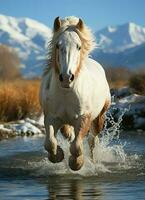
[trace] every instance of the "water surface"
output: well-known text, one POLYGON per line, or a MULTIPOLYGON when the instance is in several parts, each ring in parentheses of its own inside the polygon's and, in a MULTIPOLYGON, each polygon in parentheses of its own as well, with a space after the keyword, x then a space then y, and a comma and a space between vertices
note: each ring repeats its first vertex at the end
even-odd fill
POLYGON ((59 164, 52 164, 47 159, 47 155, 43 148, 44 137, 26 137, 22 138, 20 137, 9 140, 4 140, 0 142, 0 200, 26 200, 67 199, 76 199, 81 200, 85 199, 112 200, 123 200, 121 199, 136 200, 145 199, 145 133, 129 132, 120 133, 120 137, 116 136, 113 134, 109 136, 103 136, 100 140, 100 144, 95 148, 94 155, 94 164, 90 159, 87 143, 85 140, 85 163, 82 169, 78 172, 74 172, 68 168, 69 147, 69 143, 61 138, 63 137, 58 138, 60 144, 63 148, 65 153, 65 158, 63 162, 59 164))

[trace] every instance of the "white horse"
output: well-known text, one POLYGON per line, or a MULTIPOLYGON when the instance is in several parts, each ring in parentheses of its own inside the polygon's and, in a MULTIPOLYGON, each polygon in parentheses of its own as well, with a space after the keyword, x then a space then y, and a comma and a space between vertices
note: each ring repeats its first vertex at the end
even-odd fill
POLYGON ((53 36, 49 48, 49 55, 48 64, 44 71, 40 91, 40 100, 44 113, 44 120, 46 131, 45 148, 48 152, 48 157, 50 161, 54 163, 63 161, 64 155, 62 148, 57 143, 56 135, 59 129, 60 129, 63 135, 69 139, 71 138, 72 132, 74 129, 75 138, 70 144, 70 151, 71 155, 69 159, 69 165, 72 170, 79 170, 82 166, 84 162, 83 151, 83 138, 89 134, 89 143, 91 152, 93 152, 95 136, 102 130, 104 122, 104 114, 110 105, 110 92, 104 71, 101 65, 88 56, 95 46, 94 38, 91 32, 81 19, 74 17, 68 17, 64 19, 57 17, 54 22, 54 27, 53 36), (91 133, 88 132, 91 128, 91 133))

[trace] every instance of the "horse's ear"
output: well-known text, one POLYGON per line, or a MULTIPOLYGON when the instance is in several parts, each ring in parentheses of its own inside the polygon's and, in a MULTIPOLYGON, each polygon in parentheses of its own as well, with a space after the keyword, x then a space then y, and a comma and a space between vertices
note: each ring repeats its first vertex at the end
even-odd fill
POLYGON ((82 19, 79 18, 79 21, 77 25, 76 24, 76 28, 77 28, 81 31, 82 31, 84 27, 84 23, 83 23, 82 19))
POLYGON ((61 21, 59 17, 56 17, 54 21, 54 27, 53 28, 54 32, 56 32, 60 29, 61 25, 61 21))

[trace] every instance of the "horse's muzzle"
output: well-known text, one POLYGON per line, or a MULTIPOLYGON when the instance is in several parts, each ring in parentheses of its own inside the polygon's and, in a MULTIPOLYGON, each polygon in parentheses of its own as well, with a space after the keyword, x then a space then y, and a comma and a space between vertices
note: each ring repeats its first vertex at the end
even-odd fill
POLYGON ((74 78, 74 75, 72 74, 67 75, 69 74, 62 75, 64 74, 60 74, 59 77, 60 83, 61 81, 61 86, 67 88, 71 87, 70 86, 70 83, 73 82, 74 78))

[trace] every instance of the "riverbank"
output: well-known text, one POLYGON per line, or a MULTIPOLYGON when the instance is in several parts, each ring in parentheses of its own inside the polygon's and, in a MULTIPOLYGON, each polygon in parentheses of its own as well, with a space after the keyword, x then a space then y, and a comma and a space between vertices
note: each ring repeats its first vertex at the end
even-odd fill
MULTIPOLYGON (((121 118, 120 129, 128 130, 137 130, 137 132, 144 131, 145 129, 145 96, 139 95, 133 93, 130 88, 126 87, 122 88, 111 91, 112 95, 112 104, 108 112, 113 118, 113 120, 117 122, 120 118, 121 115, 121 118)), ((45 131, 43 119, 43 114, 42 116, 36 119, 32 119, 28 118, 14 122, 0 124, 0 140, 5 139, 12 138, 18 136, 29 136, 45 134, 45 131)))
POLYGON ((45 134, 45 132, 43 120, 43 116, 42 116, 36 120, 28 118, 14 122, 2 124, 0 124, 0 140, 5 139, 12 138, 18 136, 29 136, 45 134))

